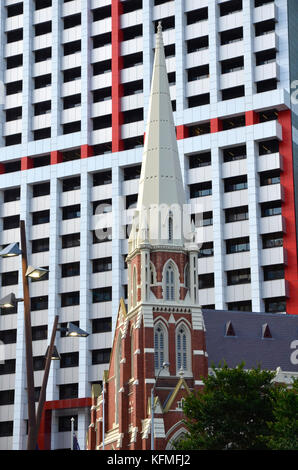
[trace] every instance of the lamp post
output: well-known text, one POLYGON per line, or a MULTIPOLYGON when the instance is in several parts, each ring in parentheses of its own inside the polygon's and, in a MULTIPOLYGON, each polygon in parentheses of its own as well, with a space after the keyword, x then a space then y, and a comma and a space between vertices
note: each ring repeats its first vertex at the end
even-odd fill
POLYGON ((155 410, 154 401, 154 392, 156 387, 157 381, 162 370, 169 367, 170 364, 167 362, 163 362, 162 366, 161 367, 158 372, 155 383, 151 390, 151 450, 154 450, 154 414, 155 410))

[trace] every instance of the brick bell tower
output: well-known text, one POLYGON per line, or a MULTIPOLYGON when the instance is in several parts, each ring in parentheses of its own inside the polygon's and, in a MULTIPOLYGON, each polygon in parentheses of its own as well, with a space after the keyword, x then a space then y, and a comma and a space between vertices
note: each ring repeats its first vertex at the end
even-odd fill
POLYGON ((120 303, 109 368, 104 377, 104 392, 94 389, 88 440, 88 449, 119 449, 124 450, 151 449, 151 391, 154 386, 154 423, 155 449, 169 449, 183 432, 181 404, 185 395, 202 386, 202 376, 207 376, 208 368, 203 317, 198 301, 198 247, 187 207, 181 172, 169 89, 161 27, 159 23, 157 35, 151 92, 137 207, 133 219, 128 245, 128 310, 122 298, 120 303), (162 367, 164 363, 170 364, 166 369, 162 367))

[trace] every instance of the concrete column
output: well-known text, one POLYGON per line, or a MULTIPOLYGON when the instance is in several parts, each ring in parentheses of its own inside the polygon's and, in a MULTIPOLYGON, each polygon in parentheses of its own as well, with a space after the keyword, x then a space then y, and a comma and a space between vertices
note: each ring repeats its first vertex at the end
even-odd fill
POLYGON ((33 2, 24 2, 23 19, 23 87, 22 96, 23 100, 22 103, 22 143, 25 144, 33 139, 31 135, 32 123, 32 115, 33 117, 32 108, 32 72, 34 55, 32 51, 32 36, 34 29, 32 24, 33 12, 33 2))
POLYGON ((61 110, 62 112, 61 97, 62 78, 61 67, 61 49, 62 23, 61 19, 62 13, 62 2, 59 0, 52 0, 52 76, 51 95, 52 101, 51 106, 51 135, 52 139, 56 139, 61 133, 61 110))

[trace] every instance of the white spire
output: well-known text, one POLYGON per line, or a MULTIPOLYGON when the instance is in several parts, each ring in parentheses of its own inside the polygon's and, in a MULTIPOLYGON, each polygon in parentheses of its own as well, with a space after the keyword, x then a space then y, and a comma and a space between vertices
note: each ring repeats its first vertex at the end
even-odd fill
MULTIPOLYGON (((153 208, 180 207, 181 214, 186 201, 180 165, 177 142, 166 67, 161 23, 159 21, 156 39, 156 45, 149 107, 142 166, 137 207, 137 212, 140 218, 139 229, 136 238, 140 241, 144 241, 142 226, 142 218, 145 212, 153 208)), ((170 212, 165 209, 162 218, 156 216, 150 217, 148 235, 149 242, 155 244, 164 243, 167 238, 167 219, 170 212)), ((177 228, 174 208, 173 213, 173 231, 175 244, 184 244, 181 235, 175 237, 175 227, 177 228)))

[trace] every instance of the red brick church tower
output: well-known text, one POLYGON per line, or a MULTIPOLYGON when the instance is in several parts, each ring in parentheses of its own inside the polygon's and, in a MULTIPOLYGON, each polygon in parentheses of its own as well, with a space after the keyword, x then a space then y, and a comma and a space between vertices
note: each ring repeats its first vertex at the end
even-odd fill
POLYGON ((129 240, 128 267, 128 310, 123 300, 120 302, 109 368, 103 379, 104 391, 94 389, 88 440, 88 449, 125 450, 150 449, 152 428, 151 393, 154 398, 154 449, 170 449, 183 432, 181 404, 186 394, 202 386, 202 377, 207 375, 208 369, 203 316, 198 301, 198 272, 197 268, 198 250, 187 207, 181 172, 167 76, 162 34, 160 24, 158 29, 149 109, 137 207, 134 216, 129 240))

